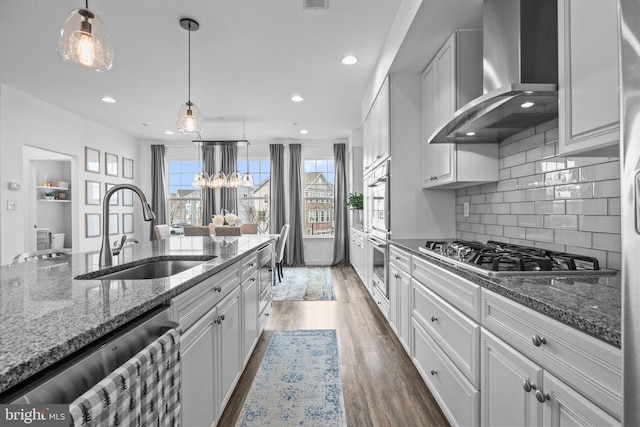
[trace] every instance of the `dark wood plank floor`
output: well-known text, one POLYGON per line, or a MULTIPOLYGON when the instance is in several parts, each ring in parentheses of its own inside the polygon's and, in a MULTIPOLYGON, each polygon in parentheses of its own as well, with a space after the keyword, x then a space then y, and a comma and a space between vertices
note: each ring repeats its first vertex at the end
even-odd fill
POLYGON ((251 358, 218 424, 223 427, 234 426, 239 416, 242 407, 272 334, 274 330, 291 329, 337 329, 341 374, 348 427, 383 426, 395 427, 404 426, 449 426, 447 421, 413 364, 355 272, 351 267, 334 268, 331 273, 337 301, 300 301, 274 302, 271 316, 251 358))

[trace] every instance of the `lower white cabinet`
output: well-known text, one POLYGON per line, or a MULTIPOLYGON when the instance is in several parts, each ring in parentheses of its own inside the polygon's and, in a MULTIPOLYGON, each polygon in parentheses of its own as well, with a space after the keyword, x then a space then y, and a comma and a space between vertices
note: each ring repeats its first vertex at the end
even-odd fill
POLYGON ((615 419, 558 378, 514 349, 494 335, 483 329, 482 334, 482 378, 481 382, 482 396, 481 418, 483 426, 553 426, 557 427, 570 426, 616 426, 621 424, 615 419))
POLYGON ((242 352, 243 356, 243 367, 247 363, 257 342, 259 335, 258 312, 258 307, 259 296, 258 292, 257 271, 254 271, 253 274, 243 281, 242 286, 243 321, 243 331, 244 331, 242 352))
POLYGON ((411 278, 410 273, 408 273, 395 264, 390 262, 389 265, 389 278, 390 284, 389 288, 390 296, 390 324, 407 353, 410 354, 410 331, 411 309, 409 300, 410 296, 411 278))
POLYGON ((218 340, 216 347, 218 360, 213 360, 216 367, 216 373, 219 379, 218 383, 220 387, 219 399, 217 405, 219 411, 218 418, 221 414, 223 409, 228 401, 239 378, 242 371, 244 358, 242 357, 241 316, 240 289, 238 286, 222 301, 218 304, 217 316, 215 320, 218 340))

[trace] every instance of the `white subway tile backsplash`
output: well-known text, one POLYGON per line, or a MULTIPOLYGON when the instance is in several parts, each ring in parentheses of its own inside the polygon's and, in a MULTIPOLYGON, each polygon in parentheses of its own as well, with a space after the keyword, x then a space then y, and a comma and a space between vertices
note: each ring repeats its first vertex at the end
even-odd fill
POLYGON ((584 231, 588 231, 620 234, 621 221, 620 216, 593 216, 579 215, 579 230, 584 231))
POLYGON ((596 215, 606 215, 608 208, 608 203, 607 199, 579 199, 577 200, 566 200, 566 213, 569 214, 596 215))
POLYGON ((620 201, 619 158, 558 157, 558 121, 554 120, 505 139, 499 146, 499 181, 456 190, 456 233, 459 238, 484 241, 491 238, 501 241, 596 257, 604 268, 620 269, 620 201), (465 202, 470 203, 470 216, 465 218, 461 213, 465 202))
POLYGON ((560 201, 538 201, 534 202, 534 214, 551 215, 557 215, 565 213, 565 204, 564 199, 560 201))
POLYGON ((555 230, 555 243, 580 247, 585 248, 592 248, 592 233, 588 232, 577 231, 561 230, 555 230))

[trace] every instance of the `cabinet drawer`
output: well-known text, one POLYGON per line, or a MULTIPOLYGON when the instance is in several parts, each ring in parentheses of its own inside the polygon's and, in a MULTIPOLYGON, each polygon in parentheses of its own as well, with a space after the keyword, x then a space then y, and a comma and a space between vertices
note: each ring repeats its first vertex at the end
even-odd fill
POLYGON ((433 264, 415 255, 412 259, 413 273, 413 277, 419 281, 425 286, 434 292, 475 321, 479 323, 480 317, 480 286, 473 283, 433 264))
POLYGON ((471 320, 438 296, 415 280, 412 280, 412 299, 413 303, 412 314, 417 321, 428 331, 431 336, 457 367, 475 387, 479 388, 480 373, 479 368, 479 350, 480 328, 479 324, 471 320))
POLYGON ((390 244, 389 257, 389 262, 395 264, 401 270, 411 275, 411 255, 408 253, 390 244))
POLYGON ((480 393, 457 369, 424 329, 420 325, 414 318, 412 326, 413 350, 412 358, 415 365, 452 425, 469 426, 479 426, 479 413, 480 393))
POLYGON ((253 273, 257 271, 258 265, 257 253, 253 253, 240 261, 240 266, 241 280, 244 281, 248 277, 250 277, 253 273))
POLYGON ((197 285, 173 298, 171 302, 171 307, 172 319, 180 324, 185 331, 191 326, 230 292, 235 288, 240 285, 240 278, 239 262, 206 279, 197 285))
POLYGON ((384 295, 378 288, 377 286, 373 286, 373 298, 378 307, 387 321, 389 321, 389 315, 390 307, 388 299, 384 295))
POLYGON ((588 335, 492 292, 484 290, 482 294, 482 325, 528 357, 576 389, 581 391, 588 399, 599 405, 617 418, 621 417, 622 409, 621 350, 588 335), (534 335, 547 343, 534 344, 534 335))

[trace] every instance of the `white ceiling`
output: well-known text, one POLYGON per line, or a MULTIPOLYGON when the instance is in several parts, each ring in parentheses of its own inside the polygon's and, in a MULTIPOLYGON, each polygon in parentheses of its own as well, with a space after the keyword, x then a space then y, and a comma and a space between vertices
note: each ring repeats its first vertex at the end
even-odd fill
MULTIPOLYGON (((70 10, 84 6, 83 0, 0 0, 0 82, 14 88, 138 138, 171 141, 192 140, 177 132, 172 136, 164 135, 165 130, 176 130, 175 120, 178 109, 187 99, 187 31, 180 27, 179 18, 190 17, 200 22, 200 29, 192 34, 191 98, 199 107, 205 119, 204 139, 238 138, 242 136, 242 120, 246 118, 246 138, 259 140, 283 138, 326 140, 348 137, 350 130, 360 126, 362 99, 401 0, 329 0, 329 10, 303 10, 303 0, 90 0, 89 7, 101 17, 109 33, 115 54, 113 69, 103 73, 82 69, 63 62, 56 53, 57 39, 63 19, 70 10), (356 55, 360 62, 350 67, 340 64, 340 58, 348 54, 356 55), (306 101, 295 104, 288 99, 294 94, 301 94, 306 101), (106 104, 99 99, 104 96, 115 97, 117 104, 106 104), (298 133, 302 127, 310 131, 306 137, 298 133)), ((478 21, 482 0, 424 0, 421 10, 428 25, 415 25, 408 34, 421 49, 420 56, 432 55, 452 29, 478 21), (434 38, 429 38, 429 26, 434 28, 434 38)), ((428 58, 415 59, 405 48, 394 67, 399 71, 412 71, 425 65, 428 58)))

